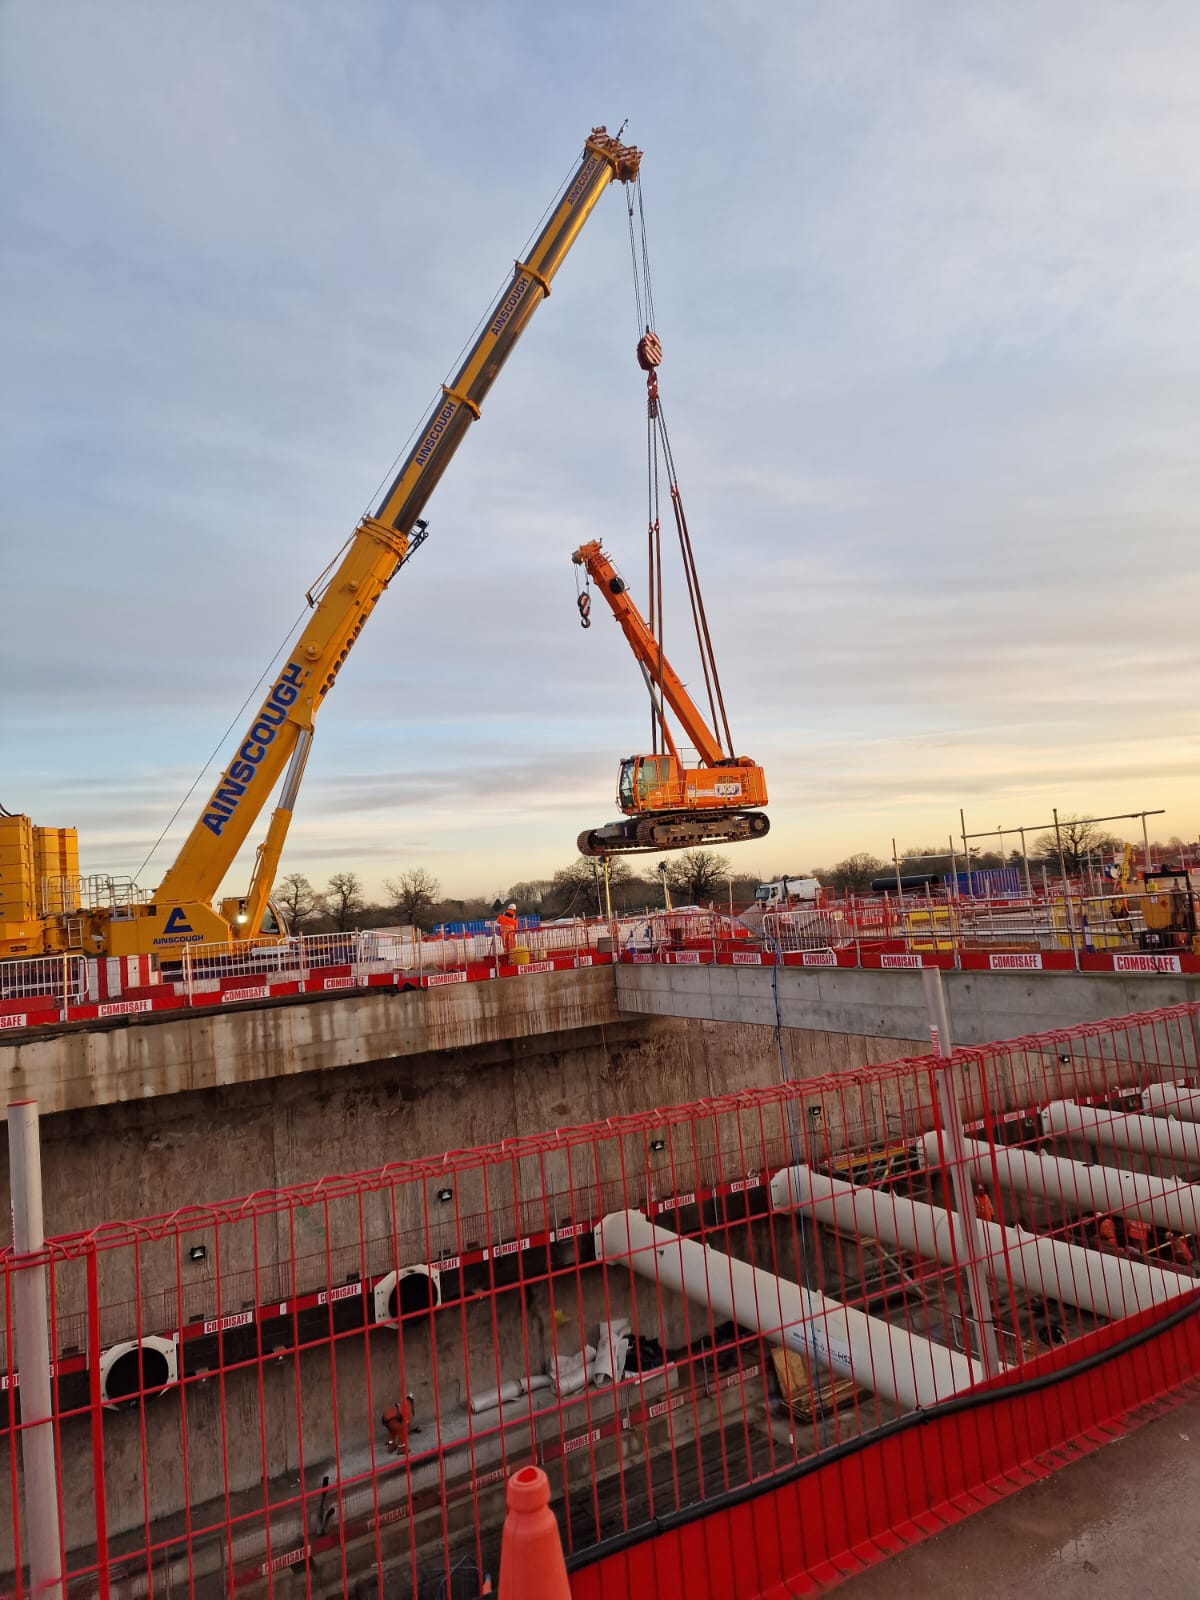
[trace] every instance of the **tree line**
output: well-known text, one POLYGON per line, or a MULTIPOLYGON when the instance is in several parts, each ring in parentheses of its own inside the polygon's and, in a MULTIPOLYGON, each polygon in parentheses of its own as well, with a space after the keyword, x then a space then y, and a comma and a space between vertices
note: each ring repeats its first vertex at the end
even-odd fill
MULTIPOLYGON (((487 894, 458 898, 443 895, 438 879, 426 869, 414 866, 385 881, 383 898, 368 902, 359 875, 348 870, 332 874, 324 888, 316 888, 305 874, 293 872, 278 880, 272 898, 282 908, 292 933, 315 933, 397 925, 415 926, 428 932, 440 924, 488 919, 514 901, 520 914, 547 920, 607 914, 603 866, 598 860, 580 857, 548 878, 523 880, 487 894)), ((669 895, 672 905, 726 903, 731 899, 739 909, 754 897, 758 876, 733 872, 726 857, 708 849, 681 852, 659 866, 638 872, 619 859, 609 862, 608 889, 614 912, 625 915, 663 908, 669 895)))
MULTIPOLYGON (((519 914, 549 919, 606 915, 604 876, 600 861, 580 857, 548 878, 523 880, 487 894, 458 898, 443 895, 438 879, 422 867, 412 867, 385 881, 383 899, 368 902, 359 876, 351 871, 335 872, 321 890, 300 872, 289 873, 277 883, 273 898, 282 907, 294 934, 404 925, 430 931, 439 924, 488 919, 514 901, 519 914)), ((709 849, 686 850, 640 871, 618 858, 609 863, 609 889, 613 910, 621 916, 664 908, 668 895, 673 905, 733 905, 740 910, 753 900, 758 882, 802 874, 781 872, 760 877, 734 871, 727 857, 709 849)), ((1125 843, 1093 822, 1072 816, 1061 818, 1059 831, 1040 834, 1029 846, 1030 866, 1058 875, 1061 860, 1069 876, 1118 858, 1125 843)), ((873 882, 894 875, 896 864, 864 850, 828 866, 814 866, 804 875, 817 877, 831 894, 869 893, 873 882)), ((899 855, 901 875, 934 874, 942 878, 967 869, 966 857, 947 848, 911 846, 899 855)), ((970 864, 974 870, 1024 866, 1021 851, 972 849, 970 864)), ((1165 843, 1151 843, 1156 859, 1181 859, 1189 847, 1175 836, 1165 843)))

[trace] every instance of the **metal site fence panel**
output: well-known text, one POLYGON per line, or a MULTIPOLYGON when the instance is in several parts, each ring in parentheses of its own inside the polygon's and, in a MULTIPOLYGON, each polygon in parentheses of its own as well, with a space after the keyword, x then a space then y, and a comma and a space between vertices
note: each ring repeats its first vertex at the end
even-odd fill
MULTIPOLYGON (((957 1406, 958 1452, 1007 1463, 1013 1439, 979 1397, 1077 1362, 1194 1306, 1200 1209, 1200 1005, 1122 1019, 619 1118, 53 1239, 46 1243, 55 1469, 50 1504, 23 1505, 26 1433, 13 1312, 25 1260, 0 1254, 3 1306, 0 1591, 26 1594, 29 1519, 54 1516, 68 1595, 329 1593, 425 1597, 497 1572, 505 1476, 528 1461, 544 1466, 577 1586, 612 1550, 827 1470, 957 1406)), ((1113 1415, 1178 1385, 1181 1373, 1146 1343, 1107 1385, 1113 1415)), ((934 1448, 904 1493, 935 1495, 948 1470, 934 1448)), ((1066 1438, 1054 1385, 1031 1400, 1041 1427, 1066 1438)), ((889 1489, 865 1476, 863 1513, 887 1520, 889 1489)))
POLYGON ((81 956, 60 955, 51 956, 0 960, 0 1001, 15 1000, 42 996, 54 999, 62 1006, 77 1004, 86 998, 88 990, 87 961, 81 956))
POLYGON ((1183 910, 1163 903, 1151 928, 1143 908, 1148 898, 1131 893, 1085 894, 1072 892, 1035 898, 950 900, 928 891, 924 893, 865 899, 849 895, 844 901, 764 913, 760 919, 730 919, 717 911, 646 918, 640 940, 626 943, 657 960, 672 960, 680 950, 708 951, 714 959, 723 950, 759 950, 765 959, 816 951, 854 952, 853 964, 866 964, 886 951, 952 956, 955 966, 971 955, 1029 953, 1072 957, 1068 964, 1081 965, 1083 956, 1151 951, 1194 955, 1197 943, 1183 910))
POLYGON ((349 989, 391 980, 412 985, 528 975, 611 957, 629 962, 827 965, 873 967, 935 966, 1000 970, 1189 974, 1200 972, 1200 944, 1191 897, 1164 890, 1161 895, 1061 893, 1024 901, 947 900, 926 894, 862 899, 735 917, 715 909, 553 923, 505 936, 496 931, 429 937, 409 929, 377 929, 254 942, 187 946, 142 976, 105 970, 106 963, 74 956, 0 963, 0 1031, 187 1005, 211 1006, 259 1001, 276 994, 349 989), (76 1012, 94 1000, 96 1010, 76 1012))

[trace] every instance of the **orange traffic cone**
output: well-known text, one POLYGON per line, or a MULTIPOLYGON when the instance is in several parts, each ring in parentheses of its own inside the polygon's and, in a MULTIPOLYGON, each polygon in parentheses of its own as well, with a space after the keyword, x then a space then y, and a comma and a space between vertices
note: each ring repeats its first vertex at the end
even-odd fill
POLYGON ((557 1522, 549 1508, 550 1486, 545 1472, 535 1467, 525 1467, 509 1478, 506 1491, 507 1512, 503 1531, 500 1573, 500 1594, 507 1600, 570 1600, 570 1590, 557 1522))

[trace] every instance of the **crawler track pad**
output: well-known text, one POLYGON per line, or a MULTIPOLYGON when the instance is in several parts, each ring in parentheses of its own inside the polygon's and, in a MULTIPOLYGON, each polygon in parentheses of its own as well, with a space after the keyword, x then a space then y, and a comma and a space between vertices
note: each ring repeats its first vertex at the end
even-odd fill
POLYGON ((697 813, 682 812, 622 820, 581 833, 577 842, 581 855, 593 857, 659 852, 741 842, 764 837, 769 830, 769 820, 763 812, 697 813))

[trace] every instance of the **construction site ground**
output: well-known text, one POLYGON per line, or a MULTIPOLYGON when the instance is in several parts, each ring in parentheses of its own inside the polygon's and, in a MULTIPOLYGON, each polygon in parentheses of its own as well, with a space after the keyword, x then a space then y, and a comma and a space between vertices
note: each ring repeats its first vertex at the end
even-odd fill
POLYGON ((1193 1398, 1126 1436, 837 1588, 838 1600, 928 1600, 929 1596, 970 1596, 972 1600, 1006 1600, 1013 1596, 1053 1595, 1056 1600, 1122 1600, 1133 1593, 1149 1597, 1200 1593, 1200 1529, 1194 1515, 1197 1450, 1200 1446, 1200 1398, 1193 1398))

